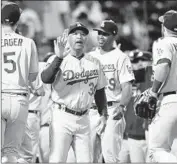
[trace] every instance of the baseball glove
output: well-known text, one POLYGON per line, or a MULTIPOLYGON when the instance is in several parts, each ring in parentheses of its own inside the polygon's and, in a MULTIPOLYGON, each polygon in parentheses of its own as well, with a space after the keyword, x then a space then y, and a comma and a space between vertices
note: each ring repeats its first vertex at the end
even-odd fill
POLYGON ((134 101, 134 109, 135 115, 137 115, 139 117, 146 119, 151 119, 155 116, 156 112, 157 102, 157 98, 151 95, 150 93, 150 89, 149 89, 145 91, 136 97, 134 101))

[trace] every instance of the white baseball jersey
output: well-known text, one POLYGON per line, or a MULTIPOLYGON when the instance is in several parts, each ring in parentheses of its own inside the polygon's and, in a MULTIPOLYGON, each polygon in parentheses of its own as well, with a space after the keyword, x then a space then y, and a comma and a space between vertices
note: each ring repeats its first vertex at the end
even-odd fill
POLYGON ((171 61, 171 65, 169 74, 166 81, 164 83, 161 89, 160 88, 160 93, 162 93, 172 91, 177 91, 177 38, 175 37, 163 37, 165 38, 161 38, 154 42, 153 47, 153 70, 155 71, 157 63, 159 60, 165 58, 170 60, 171 61))
POLYGON ((5 33, 2 31, 1 45, 2 49, 2 91, 21 92, 28 92, 28 79, 29 73, 37 73, 38 71, 38 57, 35 44, 33 40, 24 37, 14 32, 9 33, 5 33))
POLYGON ((95 57, 101 62, 102 66, 102 68, 107 78, 108 86, 106 87, 106 91, 107 101, 113 101, 120 102, 121 96, 121 84, 127 82, 134 80, 134 75, 132 70, 132 66, 129 57, 120 50, 121 49, 116 48, 113 50, 104 54, 102 54, 100 53, 100 49, 97 48, 95 51, 90 52, 90 56, 91 55, 95 57))
MULTIPOLYGON (((60 70, 56 76, 54 83, 52 85, 52 93, 51 97, 53 101, 61 104, 65 104, 66 106, 67 107, 76 111, 83 111, 90 108, 94 98, 95 91, 103 88, 107 85, 106 80, 99 61, 93 57, 89 56, 91 55, 86 55, 80 59, 80 60, 73 56, 69 54, 64 59, 61 64, 60 69, 60 70)), ((49 58, 48 62, 52 61, 49 58)), ((52 58, 54 58, 53 55, 52 58)))

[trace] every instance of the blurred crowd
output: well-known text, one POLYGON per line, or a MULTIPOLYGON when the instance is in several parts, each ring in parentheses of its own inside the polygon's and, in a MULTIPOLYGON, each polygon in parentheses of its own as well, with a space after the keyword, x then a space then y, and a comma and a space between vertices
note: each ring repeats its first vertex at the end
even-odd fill
POLYGON ((96 46, 96 36, 92 29, 92 28, 97 27, 100 22, 105 19, 110 19, 114 20, 117 24, 119 29, 119 34, 117 37, 117 44, 121 43, 121 51, 128 51, 136 49, 140 49, 146 51, 151 51, 153 41, 161 36, 160 24, 158 21, 158 17, 168 10, 171 9, 177 10, 177 1, 164 0, 164 1, 157 0, 149 1, 106 1, 73 1, 22 1, 15 1, 23 10, 19 26, 19 30, 26 36, 34 39, 37 45, 40 59, 42 60, 45 54, 50 51, 53 51, 53 40, 57 37, 62 34, 63 30, 75 21, 79 21, 86 25, 91 31, 89 39, 87 45, 86 51, 90 51, 94 47, 96 46))

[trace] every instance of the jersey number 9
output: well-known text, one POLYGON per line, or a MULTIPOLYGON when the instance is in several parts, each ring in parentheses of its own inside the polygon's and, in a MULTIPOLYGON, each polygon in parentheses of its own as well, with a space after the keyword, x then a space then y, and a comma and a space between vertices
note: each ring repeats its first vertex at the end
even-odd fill
POLYGON ((12 66, 12 68, 11 69, 7 68, 3 69, 8 73, 12 73, 16 71, 16 64, 14 60, 8 58, 10 58, 10 57, 15 55, 15 52, 6 52, 8 53, 3 53, 4 61, 5 64, 11 64, 12 66))
POLYGON ((115 80, 116 79, 112 78, 110 79, 109 80, 109 84, 108 88, 112 91, 115 90, 116 85, 115 80))

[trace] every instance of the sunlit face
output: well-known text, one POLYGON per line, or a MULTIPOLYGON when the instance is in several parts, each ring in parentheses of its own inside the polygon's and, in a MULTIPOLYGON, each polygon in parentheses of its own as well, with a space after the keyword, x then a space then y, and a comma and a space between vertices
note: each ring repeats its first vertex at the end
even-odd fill
POLYGON ((114 40, 114 36, 104 32, 100 31, 98 31, 98 35, 97 38, 99 47, 104 48, 106 46, 111 46, 112 45, 114 40))
POLYGON ((70 35, 69 33, 68 40, 71 48, 76 51, 81 50, 83 50, 86 42, 87 40, 87 35, 81 30, 77 30, 72 33, 70 35))

